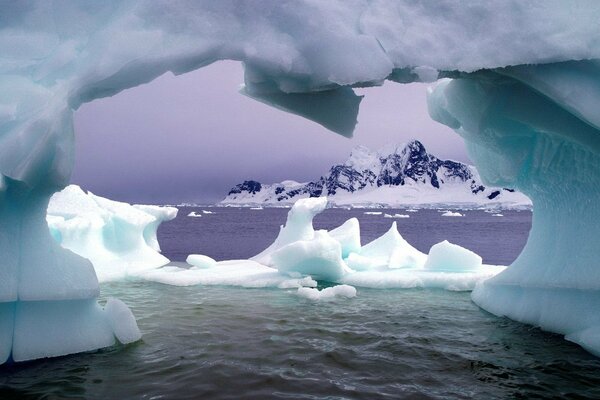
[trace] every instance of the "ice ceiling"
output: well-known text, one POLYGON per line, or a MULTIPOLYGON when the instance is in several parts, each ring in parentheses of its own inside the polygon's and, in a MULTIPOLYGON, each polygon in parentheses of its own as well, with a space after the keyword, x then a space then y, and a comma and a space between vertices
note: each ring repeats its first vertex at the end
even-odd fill
POLYGON ((226 58, 245 62, 245 95, 313 120, 342 135, 351 136, 360 101, 351 88, 376 85, 387 79, 402 82, 444 80, 428 96, 431 117, 455 129, 463 138, 486 183, 517 188, 533 199, 535 210, 533 226, 527 246, 513 266, 476 289, 472 298, 486 310, 563 334, 599 355, 600 349, 600 266, 597 260, 600 231, 600 135, 600 63, 600 3, 593 1, 497 1, 492 3, 447 1, 160 1, 73 2, 35 0, 19 2, 0 1, 0 291, 0 362, 58 355, 107 346, 116 338, 124 342, 135 340, 131 314, 113 301, 102 310, 96 304, 98 283, 90 263, 66 251, 52 242, 44 217, 49 197, 68 183, 74 154, 73 113, 81 104, 147 82, 169 70, 178 75, 226 58), (69 337, 47 333, 59 331, 65 325, 74 333, 69 337), (104 323, 102 333, 74 335, 83 332, 104 323))

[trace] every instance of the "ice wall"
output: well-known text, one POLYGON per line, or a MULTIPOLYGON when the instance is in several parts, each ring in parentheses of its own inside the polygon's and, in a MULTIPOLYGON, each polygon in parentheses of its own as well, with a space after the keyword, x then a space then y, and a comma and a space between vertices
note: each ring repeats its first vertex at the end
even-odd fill
POLYGON ((443 81, 430 93, 429 104, 432 117, 454 128, 466 141, 468 150, 486 183, 516 188, 532 199, 534 206, 532 227, 527 245, 513 265, 502 273, 478 286, 473 293, 474 301, 488 311, 565 335, 600 356, 600 315, 597 307, 600 302, 600 241, 600 134, 600 119, 597 112, 600 102, 600 64, 596 61, 581 61, 539 66, 523 66, 480 72, 451 81, 443 81))
MULTIPOLYGON (((515 186, 537 200, 532 237, 521 259, 500 280, 545 287, 548 281, 556 283, 551 287, 579 289, 582 281, 592 297, 598 285, 595 255, 597 203, 593 197, 597 163, 596 122, 593 117, 598 88, 595 61, 573 62, 600 58, 599 26, 600 3, 593 1, 564 2, 560 0, 498 1, 492 3, 441 1, 352 0, 324 1, 211 1, 137 1, 71 2, 36 0, 25 2, 0 1, 0 250, 0 313, 3 319, 0 343, 11 343, 11 314, 23 312, 14 302, 93 298, 98 291, 91 264, 54 244, 44 220, 49 197, 67 185, 72 167, 74 134, 71 115, 81 104, 147 82, 168 71, 179 75, 225 58, 245 62, 245 95, 313 120, 340 134, 351 136, 360 101, 351 88, 380 84, 385 78, 400 82, 432 81, 441 76, 460 78, 441 89, 431 113, 466 137, 476 161, 491 182, 501 182, 522 172, 515 186), (522 107, 493 103, 507 111, 495 112, 481 108, 502 93, 523 93, 530 102, 505 94, 522 107), (547 266, 535 258, 545 251, 556 255, 547 266), (501 116, 513 114, 499 128, 501 116), (543 233, 549 229, 558 234, 552 237, 543 233), (527 64, 531 67, 496 69, 527 64)), ((476 294, 475 299, 487 309, 491 303, 476 294)), ((105 345, 90 342, 88 347, 105 345)))

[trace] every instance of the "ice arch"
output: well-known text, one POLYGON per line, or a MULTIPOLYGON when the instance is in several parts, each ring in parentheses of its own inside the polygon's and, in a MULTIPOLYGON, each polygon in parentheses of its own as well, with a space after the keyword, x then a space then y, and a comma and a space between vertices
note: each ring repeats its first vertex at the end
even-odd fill
MULTIPOLYGON (((593 1, 500 1, 489 4, 475 2, 366 0, 336 1, 158 1, 70 2, 54 1, 0 2, 0 299, 0 363, 12 355, 17 361, 25 339, 39 344, 41 357, 102 347, 109 341, 82 337, 80 347, 53 351, 52 340, 41 336, 67 320, 76 327, 89 322, 98 288, 90 263, 52 244, 43 216, 50 196, 68 183, 73 159, 72 114, 81 104, 144 83, 169 70, 179 75, 225 58, 245 62, 245 95, 316 121, 338 133, 351 136, 360 100, 351 87, 377 85, 387 78, 399 82, 432 81, 443 75, 459 79, 439 86, 431 97, 432 116, 463 134, 486 179, 516 186, 531 196, 536 206, 533 231, 525 252, 508 271, 476 291, 473 299, 489 310, 567 334, 594 351, 600 352, 599 322, 592 311, 599 302, 600 273, 595 258, 598 229, 594 221, 598 214, 598 122, 593 113, 600 93, 596 63, 572 61, 600 59, 599 4, 593 1), (47 312, 40 305, 78 299, 87 306, 63 318, 46 318, 25 336, 23 321, 36 325, 47 312), (583 316, 568 312, 574 304, 583 316), (582 305, 584 300, 591 304, 587 312, 582 305), (546 313, 550 301, 554 315, 546 313)), ((112 331, 118 332, 121 320, 114 320, 112 331)))

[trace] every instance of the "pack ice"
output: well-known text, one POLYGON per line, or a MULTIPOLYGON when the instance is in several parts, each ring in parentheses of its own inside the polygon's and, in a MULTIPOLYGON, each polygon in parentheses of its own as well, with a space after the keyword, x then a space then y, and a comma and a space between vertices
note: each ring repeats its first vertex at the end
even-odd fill
MULTIPOLYGON (((352 88, 379 85, 386 79, 402 83, 452 78, 437 85, 428 98, 431 117, 455 129, 464 139, 485 184, 517 189, 531 198, 535 209, 530 239, 520 258, 504 272, 478 286, 472 298, 486 310, 563 334, 600 355, 600 322, 597 311, 600 300, 600 271, 598 267, 600 138, 599 134, 600 74, 600 3, 590 0, 567 2, 556 0, 503 0, 482 4, 451 1, 344 0, 287 2, 265 1, 257 8, 255 1, 154 1, 54 2, 37 0, 3 4, 0 20, 0 261, 0 313, 0 341, 5 356, 21 337, 30 338, 13 314, 27 315, 47 328, 64 326, 63 321, 43 319, 48 314, 19 306, 21 302, 95 298, 98 287, 90 263, 53 243, 44 217, 50 196, 68 185, 74 157, 73 111, 82 104, 149 81, 166 72, 181 74, 225 58, 245 62, 244 95, 312 120, 341 135, 352 136, 361 99, 352 88)), ((92 302, 70 314, 74 324, 85 324, 97 314, 92 302)), ((106 345, 90 338, 76 348, 54 352, 54 338, 42 346, 48 355, 106 345)))

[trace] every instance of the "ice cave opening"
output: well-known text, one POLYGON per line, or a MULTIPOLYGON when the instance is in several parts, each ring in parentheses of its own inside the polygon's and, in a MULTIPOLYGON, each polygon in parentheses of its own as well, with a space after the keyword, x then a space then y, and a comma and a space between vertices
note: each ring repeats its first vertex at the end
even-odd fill
POLYGON ((139 339, 134 317, 124 304, 115 299, 102 308, 96 302, 99 286, 90 262, 58 247, 51 237, 44 217, 50 196, 68 184, 74 157, 73 112, 83 104, 150 81, 168 71, 179 75, 224 59, 244 61, 244 95, 314 121, 339 134, 349 136, 354 129, 361 99, 353 88, 379 85, 386 79, 404 83, 450 78, 433 87, 427 100, 432 118, 452 128, 465 139, 469 153, 486 183, 519 189, 533 200, 535 211, 529 240, 521 256, 505 271, 475 288, 472 300, 488 311, 564 335, 595 354, 600 354, 600 270, 598 266, 600 151, 598 105, 600 101, 600 45, 597 21, 600 5, 591 1, 577 7, 558 2, 502 2, 486 7, 445 4, 384 1, 373 2, 294 3, 266 2, 259 8, 251 2, 107 2, 94 5, 39 1, 7 8, 0 18, 0 253, 0 363, 69 354, 139 339))

